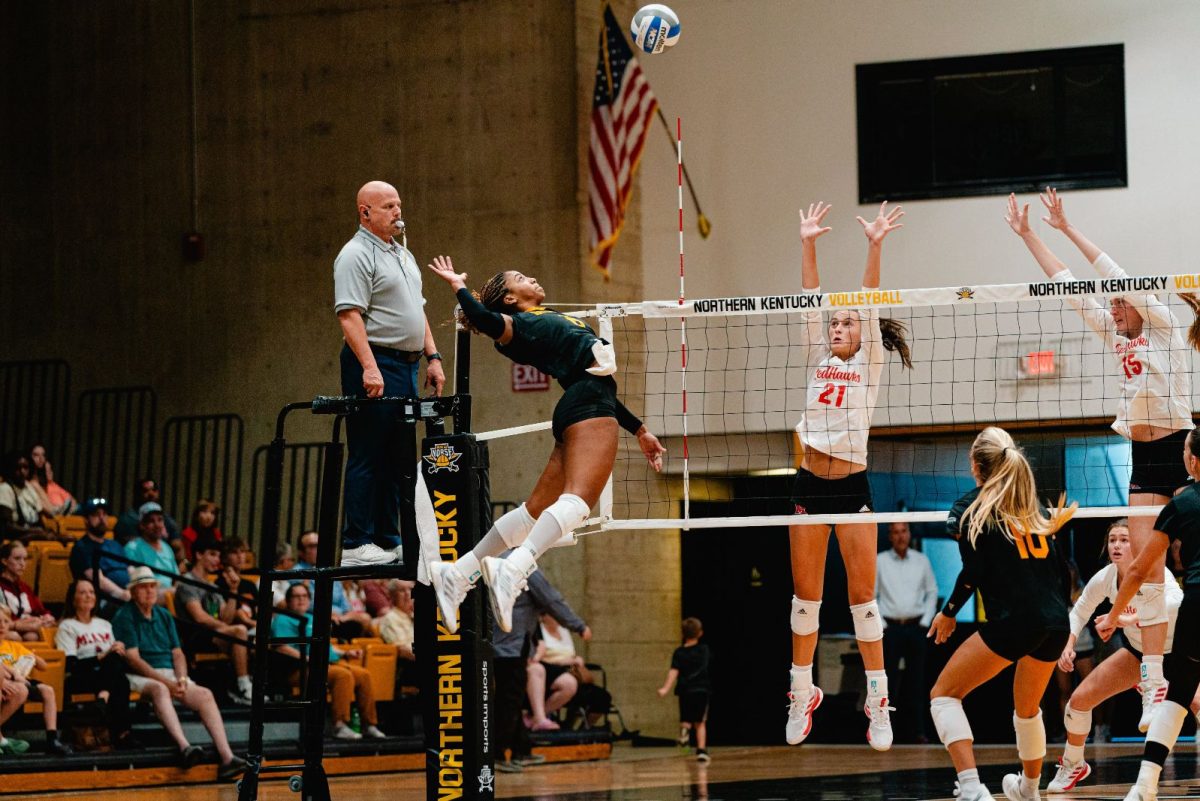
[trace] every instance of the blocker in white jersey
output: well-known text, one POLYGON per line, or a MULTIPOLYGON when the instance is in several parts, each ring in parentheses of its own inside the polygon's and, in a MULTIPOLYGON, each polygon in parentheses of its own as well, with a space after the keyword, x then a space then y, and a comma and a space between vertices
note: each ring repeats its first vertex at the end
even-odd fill
MULTIPOLYGON (((805 326, 809 374, 804 414, 797 428, 805 452, 792 491, 795 514, 841 514, 871 510, 870 488, 866 477, 867 441, 886 349, 898 351, 907 366, 911 367, 902 327, 889 320, 885 327, 875 310, 838 310, 831 317, 826 328, 820 311, 806 314, 805 326)), ((812 668, 817 639, 830 525, 790 525, 789 530, 794 594, 791 613, 792 649, 786 742, 795 745, 803 741, 812 730, 813 716, 824 694, 813 682, 812 668)), ((871 523, 839 523, 835 528, 846 569, 850 610, 866 673, 867 700, 863 710, 868 719, 867 741, 875 750, 887 751, 892 743, 888 681, 884 667, 882 618, 875 599, 876 529, 871 523)), ((820 227, 830 207, 818 202, 801 211, 802 284, 806 293, 820 292, 815 240, 831 229, 820 227)), ((900 227, 901 209, 887 210, 885 202, 872 222, 859 217, 869 244, 862 286, 871 290, 879 286, 882 242, 890 232, 900 227)))
MULTIPOLYGON (((1090 579, 1070 612, 1071 632, 1077 638, 1090 621, 1100 603, 1116 599, 1118 591, 1118 565, 1110 563, 1100 570, 1090 579)), ((1165 589, 1164 594, 1168 617, 1168 631, 1164 654, 1171 652, 1174 633, 1174 624, 1184 595, 1170 570, 1164 567, 1162 579, 1165 589)), ((1134 600, 1123 612, 1121 630, 1128 648, 1140 659, 1143 648, 1137 610, 1139 597, 1135 595, 1134 600)))

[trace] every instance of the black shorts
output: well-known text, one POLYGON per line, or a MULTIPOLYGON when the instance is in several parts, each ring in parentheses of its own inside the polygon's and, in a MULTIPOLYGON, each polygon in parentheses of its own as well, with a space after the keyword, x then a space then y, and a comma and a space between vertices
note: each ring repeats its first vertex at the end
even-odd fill
POLYGON ((870 487, 865 471, 853 473, 844 478, 831 480, 821 478, 804 468, 798 468, 795 475, 791 495, 795 514, 847 514, 873 511, 870 487))
POLYGON ((1128 639, 1123 632, 1118 632, 1120 636, 1120 646, 1134 655, 1140 664, 1143 658, 1143 654, 1132 646, 1128 639))
POLYGON ((558 677, 569 671, 569 667, 561 665, 556 665, 542 662, 546 675, 545 687, 548 695, 551 687, 558 677))
POLYGON ((585 420, 597 418, 616 418, 617 388, 615 380, 610 376, 593 376, 589 374, 568 386, 554 409, 552 419, 552 431, 556 442, 563 442, 563 434, 569 426, 585 420))
POLYGON ((689 692, 678 695, 680 723, 697 723, 706 721, 709 702, 709 694, 702 692, 689 692))
POLYGON ((1160 439, 1148 442, 1132 441, 1132 468, 1129 486, 1130 493, 1149 493, 1171 498, 1176 490, 1187 482, 1189 477, 1183 464, 1182 451, 1189 430, 1180 430, 1160 439))
POLYGON ((1047 629, 1010 618, 998 621, 988 621, 980 627, 979 632, 985 644, 992 651, 1003 658, 1013 662, 1027 656, 1043 662, 1053 662, 1059 659, 1068 641, 1070 633, 1068 629, 1047 629))

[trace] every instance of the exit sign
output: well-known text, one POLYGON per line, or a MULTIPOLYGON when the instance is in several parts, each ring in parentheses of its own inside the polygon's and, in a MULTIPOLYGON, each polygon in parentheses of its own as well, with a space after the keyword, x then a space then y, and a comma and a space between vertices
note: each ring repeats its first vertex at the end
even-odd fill
POLYGON ((550 387, 550 377, 531 366, 513 363, 512 368, 512 392, 548 391, 550 387))

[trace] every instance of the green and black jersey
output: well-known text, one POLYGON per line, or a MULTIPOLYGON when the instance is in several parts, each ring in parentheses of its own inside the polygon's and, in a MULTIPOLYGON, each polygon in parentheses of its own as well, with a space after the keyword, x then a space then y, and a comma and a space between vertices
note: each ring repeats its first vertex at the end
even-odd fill
POLYGON ((495 346, 499 352, 516 363, 533 366, 540 371, 557 379, 566 387, 583 376, 595 360, 591 349, 600 338, 581 320, 551 309, 536 307, 523 312, 511 314, 513 333, 511 340, 503 345, 497 342, 495 346))
POLYGON ((1180 559, 1184 569, 1183 582, 1186 591, 1195 593, 1200 591, 1200 484, 1192 483, 1168 502, 1156 520, 1155 529, 1165 534, 1172 542, 1177 540, 1181 542, 1180 559))
POLYGON ((979 591, 989 621, 1016 621, 1046 630, 1069 629, 1067 597, 1062 582, 1061 565, 1053 536, 1017 534, 1011 540, 1001 527, 993 523, 986 525, 973 546, 968 533, 969 525, 962 517, 981 490, 977 487, 960 498, 953 506, 946 520, 947 532, 958 539, 963 565, 954 589, 943 610, 947 616, 954 616, 975 591, 979 591))

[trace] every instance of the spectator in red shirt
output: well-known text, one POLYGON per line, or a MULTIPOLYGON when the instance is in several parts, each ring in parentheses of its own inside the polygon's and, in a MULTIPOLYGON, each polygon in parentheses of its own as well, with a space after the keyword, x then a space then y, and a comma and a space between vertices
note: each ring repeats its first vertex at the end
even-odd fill
POLYGON ((181 532, 187 559, 193 561, 193 547, 198 537, 210 539, 219 543, 223 540, 223 534, 218 526, 220 507, 214 501, 202 498, 197 503, 192 512, 189 525, 181 532))
POLYGON ((7 639, 30 641, 41 640, 41 628, 55 625, 55 618, 43 604, 30 586, 21 580, 27 560, 27 551, 22 543, 15 541, 0 546, 0 601, 12 614, 13 626, 6 634, 7 639))

